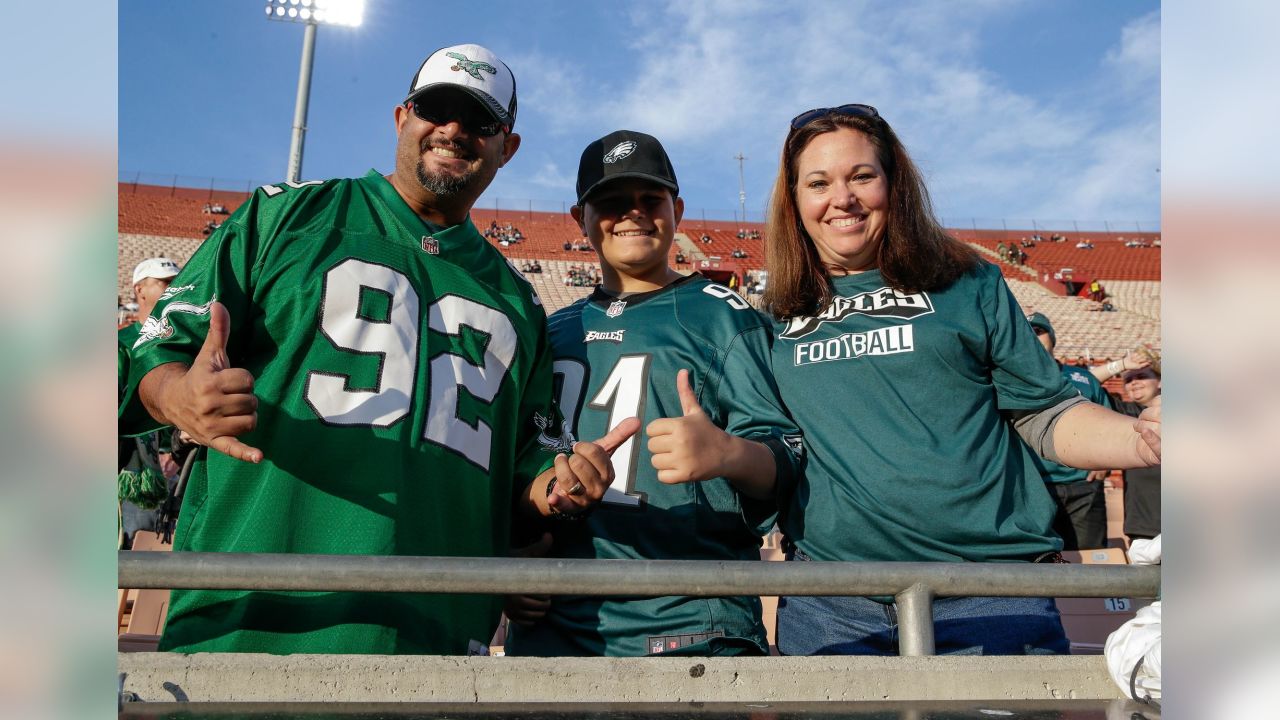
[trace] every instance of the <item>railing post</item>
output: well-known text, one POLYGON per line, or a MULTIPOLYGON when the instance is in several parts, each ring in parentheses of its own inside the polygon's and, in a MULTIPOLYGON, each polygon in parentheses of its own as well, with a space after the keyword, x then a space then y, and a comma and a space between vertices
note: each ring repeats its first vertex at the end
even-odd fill
POLYGON ((935 654, 934 626, 932 609, 933 605, 933 593, 931 589, 921 584, 915 584, 895 596, 898 618, 900 655, 907 657, 931 656, 935 654))

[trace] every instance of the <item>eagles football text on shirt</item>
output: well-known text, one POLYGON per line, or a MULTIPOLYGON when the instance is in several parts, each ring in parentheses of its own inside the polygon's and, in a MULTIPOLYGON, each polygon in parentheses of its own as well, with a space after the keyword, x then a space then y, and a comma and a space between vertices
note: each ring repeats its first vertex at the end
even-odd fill
POLYGON ((834 279, 834 303, 819 314, 776 325, 774 371, 784 400, 805 435, 808 468, 782 520, 784 533, 806 554, 816 560, 867 561, 994 561, 1022 559, 1062 547, 1050 525, 1055 511, 1029 451, 1003 413, 1047 408, 1077 395, 1039 343, 996 267, 985 262, 943 290, 906 294, 889 289, 878 269, 834 279))

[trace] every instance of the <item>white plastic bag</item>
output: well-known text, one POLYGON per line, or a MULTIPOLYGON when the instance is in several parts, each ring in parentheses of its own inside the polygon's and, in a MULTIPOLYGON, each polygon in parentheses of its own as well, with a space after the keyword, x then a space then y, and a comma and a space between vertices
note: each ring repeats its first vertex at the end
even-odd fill
POLYGON ((1131 542, 1129 552, 1129 563, 1136 565, 1149 565, 1161 563, 1161 536, 1157 535, 1154 539, 1136 539, 1131 542))
POLYGON ((1159 700, 1161 696, 1161 602, 1156 602, 1138 611, 1136 615, 1109 636, 1105 644, 1104 653, 1110 675, 1128 697, 1135 700, 1147 698, 1159 700))

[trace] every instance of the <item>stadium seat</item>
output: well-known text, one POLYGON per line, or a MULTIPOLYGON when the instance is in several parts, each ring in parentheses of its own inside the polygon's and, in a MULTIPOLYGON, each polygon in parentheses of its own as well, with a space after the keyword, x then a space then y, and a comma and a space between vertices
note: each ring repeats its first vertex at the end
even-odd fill
MULTIPOLYGON (((118 624, 126 629, 118 635, 118 651, 123 652, 151 652, 157 649, 168 608, 170 591, 151 589, 136 590, 120 589, 118 624), (127 606, 126 597, 133 598, 131 608, 127 606)), ((163 552, 172 550, 172 545, 163 543, 161 534, 148 531, 139 531, 134 534, 132 552, 163 552)))

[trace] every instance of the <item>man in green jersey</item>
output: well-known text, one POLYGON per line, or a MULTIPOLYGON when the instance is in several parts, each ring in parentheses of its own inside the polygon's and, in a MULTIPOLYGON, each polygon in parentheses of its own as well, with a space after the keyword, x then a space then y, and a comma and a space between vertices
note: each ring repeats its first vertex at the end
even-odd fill
MULTIPOLYGON (((635 419, 599 442, 568 446, 541 431, 555 425, 544 311, 531 286, 479 234, 468 217, 473 203, 517 149, 515 79, 505 64, 481 45, 460 45, 437 50, 422 64, 394 115, 398 141, 394 173, 326 181, 290 182, 262 187, 199 248, 140 331, 122 423, 138 432, 173 423, 210 448, 189 478, 174 550, 267 553, 493 556, 507 552, 513 517, 579 513, 599 499, 612 479, 607 450, 635 431, 635 419), (548 456, 542 448, 574 450, 554 459, 554 474, 540 472, 548 456)), ((386 593, 235 591, 175 591, 160 649, 184 651, 455 654, 489 640, 501 610, 501 597, 386 593)))
MULTIPOLYGON (((168 442, 159 431, 134 437, 121 437, 119 444, 120 494, 119 501, 120 521, 118 547, 126 549, 131 547, 134 534, 139 530, 158 530, 158 504, 167 494, 168 478, 176 474, 177 468, 168 454, 168 442)), ((138 306, 137 318, 146 318, 181 268, 174 260, 164 257, 153 257, 141 261, 132 272, 132 289, 138 306)), ((130 352, 141 332, 141 320, 118 329, 118 390, 121 395, 128 379, 130 367, 130 352)))
MULTIPOLYGON (((589 297, 552 315, 549 322, 562 413, 578 434, 590 437, 633 414, 646 422, 647 445, 639 436, 622 444, 612 457, 616 478, 602 502, 584 522, 557 527, 553 555, 573 558, 759 560, 760 537, 773 524, 775 487, 792 487, 800 470, 800 432, 786 416, 769 368, 769 323, 734 292, 699 275, 683 276, 668 266, 668 256, 683 209, 675 173, 661 144, 648 134, 622 130, 589 144, 581 156, 573 215, 600 257, 604 283, 589 297)), ((511 655, 720 655, 768 653, 759 597, 670 597, 642 598, 558 596, 551 598, 514 598, 507 608, 517 625, 509 633, 505 650, 511 655)))
MULTIPOLYGON (((1033 454, 1031 458, 1039 469, 1057 509, 1052 528, 1062 537, 1064 550, 1094 549, 1106 546, 1107 535, 1104 481, 1110 471, 1076 469, 1033 454)), ((1087 368, 1066 365, 1055 360, 1062 377, 1086 399, 1109 409, 1115 409, 1109 396, 1087 368)), ((1051 357, 1056 343, 1056 336, 1049 318, 1036 311, 1027 317, 1038 339, 1051 357)))

